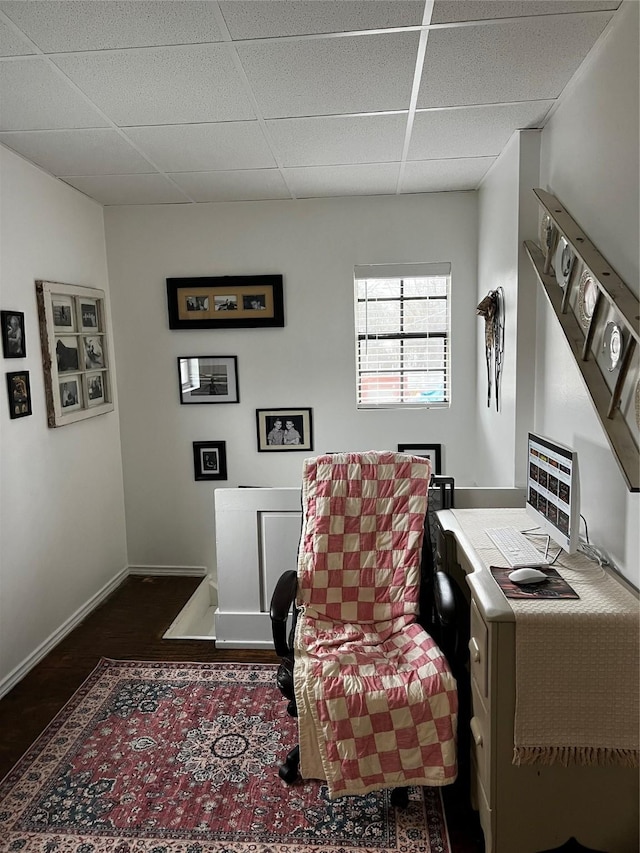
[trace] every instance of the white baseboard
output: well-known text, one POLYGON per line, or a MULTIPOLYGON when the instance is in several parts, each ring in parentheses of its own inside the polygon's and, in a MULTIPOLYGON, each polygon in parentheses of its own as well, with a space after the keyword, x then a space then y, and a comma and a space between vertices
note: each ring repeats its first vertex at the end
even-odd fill
POLYGON ((6 676, 0 680, 0 699, 5 695, 68 634, 75 628, 98 606, 130 575, 204 576, 208 573, 205 567, 151 566, 127 566, 120 571, 106 584, 76 611, 57 629, 36 648, 32 653, 6 676))
POLYGON ((57 629, 47 638, 19 665, 0 681, 0 698, 8 693, 26 674, 68 634, 81 622, 126 579, 129 572, 128 567, 125 567, 77 610, 57 629))
POLYGON ((140 565, 130 565, 127 572, 131 575, 168 576, 201 576, 203 577, 207 575, 207 569, 203 566, 162 566, 140 565))

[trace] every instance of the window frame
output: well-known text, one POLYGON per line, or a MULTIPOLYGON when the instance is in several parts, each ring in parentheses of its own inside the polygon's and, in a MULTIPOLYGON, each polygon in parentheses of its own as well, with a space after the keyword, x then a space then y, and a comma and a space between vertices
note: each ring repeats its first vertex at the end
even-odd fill
POLYGON ((426 264, 358 266, 354 267, 354 310, 356 389, 356 406, 359 410, 424 408, 449 408, 451 404, 451 264, 426 264), (406 307, 410 302, 429 302, 444 301, 446 308, 445 330, 403 331, 406 317, 406 307), (386 302, 399 306, 399 330, 372 334, 370 329, 360 330, 360 305, 374 303, 378 304, 386 302), (368 340, 399 341, 399 368, 363 370, 361 345, 368 340), (432 371, 444 374, 443 400, 418 400, 414 397, 406 399, 407 386, 405 380, 412 373, 428 373, 432 371), (389 376, 400 377, 399 399, 393 401, 377 402, 362 400, 362 379, 368 375, 376 377, 389 376), (426 356, 426 365, 416 368, 406 367, 405 343, 411 341, 425 341, 425 345, 432 340, 443 340, 442 367, 430 366, 430 357, 426 356), (399 284, 399 295, 368 300, 358 295, 361 282, 375 279, 396 280, 399 284), (436 295, 418 295, 408 296, 404 294, 407 279, 415 279, 446 278, 445 293, 436 295))

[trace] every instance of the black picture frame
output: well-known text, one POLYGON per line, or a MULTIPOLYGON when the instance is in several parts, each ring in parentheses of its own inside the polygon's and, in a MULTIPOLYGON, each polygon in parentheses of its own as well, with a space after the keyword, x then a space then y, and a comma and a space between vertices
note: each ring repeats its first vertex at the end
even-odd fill
POLYGON ((313 425, 311 408, 273 408, 273 409, 256 409, 257 441, 257 448, 259 452, 277 452, 308 451, 313 450, 313 425))
POLYGON ((227 480, 226 442, 222 441, 206 441, 202 442, 193 442, 194 472, 194 479, 197 481, 208 480, 227 480))
POLYGON ((203 329, 284 327, 283 275, 255 275, 251 276, 228 276, 166 279, 169 329, 203 329))
POLYGON ((2 310, 0 313, 0 320, 2 327, 2 338, 3 354, 4 358, 22 358, 26 356, 25 316, 24 312, 16 311, 2 310))
POLYGON ((441 469, 442 465, 441 461, 442 457, 442 444, 398 444, 398 452, 404 453, 416 456, 426 457, 431 460, 432 468, 432 473, 438 475, 442 473, 441 469))
POLYGON ((9 414, 11 419, 15 419, 32 415, 32 407, 29 371, 15 371, 6 374, 9 406, 9 414))
POLYGON ((178 369, 180 401, 182 405, 207 404, 239 403, 239 390, 237 356, 185 356, 177 359, 178 369))

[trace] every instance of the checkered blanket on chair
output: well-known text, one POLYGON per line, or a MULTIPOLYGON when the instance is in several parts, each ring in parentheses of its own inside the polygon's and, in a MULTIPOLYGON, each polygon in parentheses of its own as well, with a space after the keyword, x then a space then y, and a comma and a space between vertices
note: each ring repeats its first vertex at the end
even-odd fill
POLYGON ((294 685, 296 693, 302 776, 327 780, 330 798, 405 785, 445 785, 454 782, 457 772, 455 738, 457 715, 456 683, 439 648, 417 622, 421 551, 431 466, 427 459, 400 454, 371 452, 358 454, 333 454, 305 460, 303 474, 303 525, 298 561, 298 604, 300 611, 296 628, 294 685))

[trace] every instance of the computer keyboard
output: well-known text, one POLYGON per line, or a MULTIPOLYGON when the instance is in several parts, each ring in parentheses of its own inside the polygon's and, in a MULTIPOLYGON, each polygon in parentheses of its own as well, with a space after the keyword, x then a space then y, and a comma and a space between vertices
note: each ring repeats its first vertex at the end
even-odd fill
POLYGON ((516 568, 534 566, 546 566, 551 562, 519 531, 511 526, 502 528, 489 528, 484 530, 511 567, 516 568))

